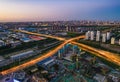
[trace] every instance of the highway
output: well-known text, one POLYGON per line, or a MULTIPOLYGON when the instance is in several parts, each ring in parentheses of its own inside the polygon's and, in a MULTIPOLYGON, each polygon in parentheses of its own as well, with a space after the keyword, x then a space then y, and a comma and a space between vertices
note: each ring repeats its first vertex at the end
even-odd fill
POLYGON ((94 48, 83 44, 72 41, 71 43, 75 45, 77 45, 84 50, 92 53, 99 57, 103 58, 118 65, 120 66, 120 56, 117 55, 119 54, 116 54, 106 51, 94 48))
POLYGON ((80 40, 80 38, 84 38, 86 36, 78 36, 80 37, 71 38, 73 39, 66 40, 60 45, 53 50, 52 50, 47 53, 43 55, 38 58, 32 60, 20 65, 9 69, 7 70, 3 70, 5 71, 0 72, 0 74, 4 75, 9 74, 16 71, 23 69, 30 66, 34 65, 40 61, 41 61, 47 58, 52 56, 65 45, 71 41, 72 41, 79 38, 80 40))
POLYGON ((52 38, 58 39, 59 40, 63 40, 64 42, 53 50, 52 50, 38 58, 32 60, 18 66, 11 68, 7 70, 5 70, 1 72, 0 73, 0 74, 4 75, 17 71, 33 65, 40 61, 45 59, 53 55, 65 45, 68 43, 73 43, 71 44, 77 45, 84 50, 88 51, 89 52, 93 53, 98 56, 107 60, 116 64, 120 66, 120 57, 113 53, 102 50, 99 50, 97 49, 83 44, 75 42, 73 41, 75 40, 83 38, 85 38, 84 34, 83 36, 79 36, 74 38, 72 38, 68 40, 66 40, 66 39, 54 36, 47 35, 35 33, 24 31, 20 30, 19 32, 23 32, 24 33, 36 35, 41 36, 52 38))
MULTIPOLYGON (((80 37, 84 38, 86 36, 82 36, 78 37, 70 39, 70 41, 68 42, 70 42, 81 47, 83 49, 92 53, 96 54, 96 55, 105 59, 116 64, 120 66, 120 56, 117 55, 119 54, 112 53, 107 51, 101 50, 99 50, 95 48, 89 46, 79 43, 72 41, 75 40, 82 38, 80 37)), ((54 36, 47 35, 41 34, 47 37, 51 37, 59 40, 65 40, 65 38, 62 38, 54 36)), ((30 34, 34 34, 37 35, 35 34, 40 35, 37 33, 27 32, 25 31, 19 31, 22 32, 30 34)))
POLYGON ((20 32, 33 35, 42 36, 50 38, 52 38, 64 41, 65 40, 67 40, 65 38, 61 38, 61 37, 54 36, 43 34, 35 33, 22 30, 16 30, 16 32, 20 32))

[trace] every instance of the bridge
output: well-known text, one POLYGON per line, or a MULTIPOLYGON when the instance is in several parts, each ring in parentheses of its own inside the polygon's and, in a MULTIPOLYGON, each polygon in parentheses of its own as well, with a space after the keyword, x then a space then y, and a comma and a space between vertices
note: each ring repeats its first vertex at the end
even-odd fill
POLYGON ((21 69, 24 69, 25 68, 33 65, 40 61, 41 61, 47 58, 52 56, 59 50, 68 43, 73 43, 71 44, 77 45, 83 49, 83 50, 93 53, 98 56, 107 60, 116 64, 120 66, 120 56, 117 55, 119 54, 115 54, 107 51, 101 50, 99 50, 97 49, 83 44, 75 42, 75 40, 81 39, 86 37, 84 35, 73 38, 67 40, 67 39, 55 36, 48 35, 36 33, 26 31, 22 30, 18 30, 18 32, 27 33, 25 34, 30 34, 34 35, 47 37, 52 38, 53 38, 64 41, 64 42, 53 50, 49 51, 48 53, 44 54, 41 56, 33 60, 27 62, 23 64, 19 65, 15 67, 13 67, 9 69, 5 70, 1 72, 0 73, 0 74, 4 75, 17 71, 21 69))
POLYGON ((23 30, 15 30, 16 32, 20 32, 33 35, 40 36, 49 37, 47 38, 52 38, 64 41, 65 40, 67 40, 65 38, 61 38, 61 37, 54 36, 43 34, 36 33, 30 32, 23 30))

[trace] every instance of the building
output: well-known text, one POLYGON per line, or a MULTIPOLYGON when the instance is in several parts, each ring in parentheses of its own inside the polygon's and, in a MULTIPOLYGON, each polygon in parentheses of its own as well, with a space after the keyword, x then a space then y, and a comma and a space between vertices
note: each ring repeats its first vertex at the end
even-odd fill
POLYGON ((106 39, 109 40, 110 40, 111 34, 112 33, 108 32, 107 33, 106 39))
POLYGON ((37 41, 45 39, 45 38, 37 36, 29 36, 29 38, 35 41, 37 41))
POLYGON ((11 46, 13 47, 15 47, 22 44, 21 43, 20 41, 12 41, 11 46))
POLYGON ((66 31, 68 32, 69 31, 69 27, 67 25, 66 27, 66 31))
POLYGON ((111 39, 111 44, 115 44, 115 38, 113 36, 111 39))
POLYGON ((32 39, 25 37, 27 38, 21 38, 20 40, 23 42, 30 42, 31 40, 32 39))
POLYGON ((106 33, 102 34, 102 42, 106 42, 106 34, 104 34, 106 33))
POLYGON ((15 82, 13 76, 13 74, 7 74, 9 75, 4 75, 4 76, 0 78, 0 82, 15 82))
POLYGON ((10 56, 10 58, 16 60, 28 57, 33 56, 31 55, 35 53, 33 52, 35 51, 32 50, 28 51, 18 54, 10 56))
POLYGON ((119 40, 119 46, 120 44, 120 38, 119 40))
POLYGON ((90 35, 90 31, 88 31, 87 33, 86 31, 85 38, 87 40, 89 40, 90 35))
POLYGON ((91 31, 90 34, 90 40, 94 40, 94 31, 91 31))
POLYGON ((107 82, 107 80, 105 76, 98 74, 96 74, 93 78, 99 82, 107 82))
POLYGON ((1 40, 0 41, 0 47, 5 45, 5 42, 1 40))
MULTIPOLYGON (((61 75, 65 72, 64 65, 60 62, 59 61, 49 57, 50 58, 47 58, 37 63, 37 64, 39 68, 39 69, 43 69, 43 70, 48 72, 49 76, 48 74, 48 78, 52 80, 52 78, 56 78, 60 75, 61 75)), ((50 82, 52 82, 51 80, 50 82)))
POLYGON ((26 82, 24 81, 26 77, 26 73, 23 71, 17 71, 19 72, 15 72, 13 75, 15 82, 26 82))
POLYGON ((97 31, 96 36, 96 41, 100 41, 100 31, 97 31))
POLYGON ((120 82, 120 72, 113 72, 109 74, 108 77, 109 78, 113 81, 111 82, 120 82))

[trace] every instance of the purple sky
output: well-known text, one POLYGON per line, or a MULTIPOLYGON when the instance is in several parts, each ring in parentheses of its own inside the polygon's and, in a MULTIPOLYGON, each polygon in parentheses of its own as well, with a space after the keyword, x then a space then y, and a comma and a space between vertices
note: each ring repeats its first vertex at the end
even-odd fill
POLYGON ((120 20, 120 0, 0 0, 0 20, 1 22, 6 21, 45 21, 62 20, 96 20, 120 20))

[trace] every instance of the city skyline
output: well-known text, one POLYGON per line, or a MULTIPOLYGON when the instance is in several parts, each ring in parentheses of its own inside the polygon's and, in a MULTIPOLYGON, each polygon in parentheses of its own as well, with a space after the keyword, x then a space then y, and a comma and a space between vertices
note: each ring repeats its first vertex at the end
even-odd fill
POLYGON ((76 0, 72 1, 68 0, 33 0, 35 1, 31 0, 1 0, 0 3, 0 22, 17 22, 22 21, 20 22, 29 21, 51 21, 64 20, 68 21, 69 20, 120 20, 120 1, 118 0, 84 0, 76 0))

